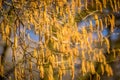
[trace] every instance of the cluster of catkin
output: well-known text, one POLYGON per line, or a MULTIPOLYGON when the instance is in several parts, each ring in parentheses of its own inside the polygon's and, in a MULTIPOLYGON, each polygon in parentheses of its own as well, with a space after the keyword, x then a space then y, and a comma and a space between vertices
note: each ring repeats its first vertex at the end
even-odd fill
MULTIPOLYGON (((17 65, 16 64, 17 56, 21 49, 22 49, 24 61, 23 60, 24 64, 22 64, 22 63, 17 66, 15 66, 14 72, 14 79, 17 80, 22 80, 28 78, 27 74, 29 74, 29 79, 31 80, 35 78, 34 73, 38 72, 39 74, 39 78, 42 79, 53 80, 56 78, 60 80, 62 80, 63 75, 70 74, 72 80, 74 80, 75 76, 75 64, 77 64, 81 60, 81 64, 78 65, 81 66, 80 70, 83 75, 85 75, 86 73, 90 73, 96 75, 97 79, 98 80, 100 80, 100 74, 104 75, 105 71, 106 71, 108 76, 112 76, 113 74, 112 68, 110 66, 107 62, 105 57, 104 52, 103 46, 105 45, 106 46, 106 50, 109 54, 110 52, 110 43, 108 38, 107 37, 103 37, 102 33, 103 29, 110 25, 110 31, 112 32, 114 31, 115 23, 115 16, 112 14, 108 15, 103 18, 101 18, 96 14, 93 15, 93 16, 95 23, 95 27, 92 20, 89 20, 89 30, 87 30, 85 25, 81 30, 82 31, 78 31, 78 26, 75 20, 76 13, 82 13, 82 9, 83 5, 86 10, 89 10, 89 4, 91 3, 92 7, 96 7, 96 10, 102 12, 105 7, 106 9, 109 2, 110 6, 113 11, 114 12, 118 12, 118 11, 120 7, 120 1, 118 0, 84 0, 84 3, 82 3, 82 0, 70 0, 72 1, 64 0, 42 0, 40 1, 35 1, 29 2, 29 1, 24 4, 23 9, 22 15, 19 21, 23 20, 22 24, 24 24, 24 28, 26 29, 33 30, 35 34, 39 36, 39 40, 37 45, 37 47, 34 47, 30 48, 29 43, 30 41, 30 43, 34 42, 29 35, 30 34, 26 34, 25 29, 19 36, 17 30, 19 26, 12 25, 4 23, 3 21, 0 25, 3 27, 0 27, 2 31, 2 39, 7 42, 7 43, 10 47, 10 34, 13 34, 14 38, 12 42, 12 61, 14 65, 17 65), (95 63, 100 63, 101 74, 98 73, 96 69, 95 63), (94 31, 97 35, 97 39, 93 39, 93 35, 94 31), (24 39, 22 40, 21 41, 21 37, 24 32, 24 39), (100 48, 96 47, 100 42, 100 48), (70 73, 67 73, 69 69, 70 73), (35 68, 33 67, 35 64, 35 68), (17 49, 20 48, 20 50, 17 49), (57 75, 54 74, 57 73, 57 75)), ((1 64, 1 56, 0 58, 0 75, 4 76, 4 65, 1 64)), ((25 2, 25 0, 21 0, 23 1, 21 3, 25 2)), ((1 7, 1 1, 0 3, 0 9, 1 7)))

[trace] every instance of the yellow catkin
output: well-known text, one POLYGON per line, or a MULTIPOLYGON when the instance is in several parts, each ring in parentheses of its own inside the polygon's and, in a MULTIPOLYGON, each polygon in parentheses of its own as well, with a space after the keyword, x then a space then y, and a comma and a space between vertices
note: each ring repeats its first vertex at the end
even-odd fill
POLYGON ((17 75, 18 77, 17 73, 17 69, 15 68, 14 72, 15 80, 17 80, 17 75))
POLYGON ((103 6, 105 9, 106 7, 107 0, 102 0, 103 6))
POLYGON ((109 67, 109 72, 110 76, 113 76, 113 72, 111 67, 109 67))
POLYGON ((102 63, 100 67, 101 67, 102 76, 104 73, 104 65, 102 63))
POLYGON ((93 53, 94 57, 93 55, 93 60, 96 61, 98 57, 97 58, 98 54, 96 54, 95 49, 93 53))
POLYGON ((107 63, 105 66, 105 72, 106 70, 108 77, 109 75, 109 65, 107 63))
POLYGON ((62 71, 59 67, 58 74, 59 76, 59 80, 62 80, 62 71))
POLYGON ((76 3, 79 8, 81 5, 81 0, 76 0, 76 3))
POLYGON ((96 6, 96 10, 98 10, 98 0, 95 0, 96 6))
POLYGON ((97 61, 100 62, 100 59, 98 54, 94 54, 96 58, 97 61))
POLYGON ((29 33, 27 36, 28 40, 31 40, 30 35, 29 33))
POLYGON ((5 41, 6 41, 6 36, 4 32, 2 35, 2 40, 5 41))
POLYGON ((53 55, 52 54, 49 58, 49 62, 51 63, 53 67, 55 67, 54 62, 55 64, 55 56, 53 55))
POLYGON ((2 65, 0 65, 0 74, 3 78, 4 74, 4 66, 2 65))
POLYGON ((110 48, 110 44, 108 38, 105 38, 105 40, 107 47, 107 52, 110 53, 109 48, 110 48))
MULTIPOLYGON (((90 32, 89 35, 89 39, 90 45, 91 45, 93 41, 92 36, 92 32, 90 32)), ((92 50, 92 47, 91 48, 92 50)))
MULTIPOLYGON (((6 37, 8 37, 9 39, 10 35, 10 26, 8 25, 7 24, 5 29, 6 37)), ((10 43, 7 39, 6 41, 6 44, 9 45, 10 45, 10 43)))
POLYGON ((38 17, 39 14, 38 14, 37 10, 34 10, 34 13, 35 17, 38 17))
POLYGON ((98 31, 97 30, 98 40, 100 40, 101 36, 100 37, 100 32, 98 31))
POLYGON ((31 2, 30 6, 35 8, 36 5, 35 2, 31 2))
POLYGON ((116 54, 115 49, 111 50, 113 51, 113 57, 116 58, 116 54))
POLYGON ((33 56, 35 58, 37 58, 38 54, 37 56, 37 51, 38 50, 34 49, 33 56))
POLYGON ((74 80, 74 65, 72 65, 71 70, 71 72, 72 80, 74 80))
POLYGON ((95 21, 96 20, 98 20, 98 15, 96 13, 94 16, 95 21))
POLYGON ((85 2, 85 9, 88 10, 88 1, 87 0, 83 1, 85 2))
POLYGON ((108 22, 107 21, 107 17, 104 18, 106 28, 107 28, 108 22))
POLYGON ((114 4, 115 12, 119 11, 117 9, 117 0, 112 0, 114 1, 114 4))
POLYGON ((74 19, 72 13, 70 11, 69 16, 69 23, 72 24, 74 23, 74 19))
POLYGON ((67 1, 68 0, 63 0, 63 3, 66 3, 67 1))
POLYGON ((54 80, 53 75, 53 69, 51 65, 49 65, 48 72, 47 77, 48 75, 48 79, 46 80, 54 80))
POLYGON ((99 4, 101 13, 103 9, 102 8, 102 3, 100 1, 99 4))
POLYGON ((60 8, 60 14, 62 17, 63 13, 63 8, 60 8))
POLYGON ((8 25, 6 25, 5 31, 7 36, 8 35, 10 34, 10 29, 8 25))
POLYGON ((96 24, 97 30, 99 25, 98 15, 96 14, 95 13, 94 18, 96 22, 96 24))
POLYGON ((119 9, 120 7, 120 1, 118 0, 117 4, 118 6, 119 9))
POLYGON ((96 80, 100 80, 100 76, 97 72, 96 76, 96 80))
POLYGON ((16 52, 15 48, 13 48, 12 59, 13 64, 14 63, 16 59, 16 52))
POLYGON ((18 80, 21 80, 22 79, 21 74, 22 76, 21 71, 21 64, 18 64, 18 70, 17 68, 18 76, 18 80))
POLYGON ((104 55, 103 60, 103 61, 104 66, 107 62, 106 61, 106 57, 104 55))
POLYGON ((73 48, 73 51, 74 59, 77 55, 78 57, 78 52, 77 48, 73 48))
POLYGON ((37 69, 40 69, 41 62, 39 58, 37 60, 37 64, 36 62, 37 69))
POLYGON ((0 0, 0 10, 2 7, 2 0, 0 0))
POLYGON ((100 38, 101 36, 100 41, 100 43, 102 47, 103 39, 103 35, 101 30, 100 34, 100 38))
POLYGON ((90 24, 90 29, 92 33, 93 31, 93 27, 91 19, 89 22, 90 24))
POLYGON ((90 66, 91 70, 90 68, 92 74, 95 74, 96 71, 95 70, 94 64, 91 62, 90 61, 90 66))
POLYGON ((100 21, 100 30, 103 31, 103 23, 101 18, 100 21))
POLYGON ((44 68, 41 64, 39 71, 40 69, 40 77, 43 78, 44 78, 44 68))
POLYGON ((82 62, 82 69, 81 67, 83 75, 86 73, 86 68, 85 61, 84 59, 82 62))
POLYGON ((82 49, 82 59, 85 59, 85 53, 82 49))
POLYGON ((30 58, 29 63, 30 72, 32 69, 33 64, 30 58))
POLYGON ((18 44, 18 40, 17 36, 15 36, 14 40, 14 44, 15 50, 17 48, 18 44))
POLYGON ((20 80, 21 80, 21 77, 19 67, 17 70, 17 79, 20 80))
POLYGON ((115 17, 112 13, 112 18, 110 20, 111 28, 111 32, 115 31, 114 30, 115 24, 115 17))
POLYGON ((30 22, 33 23, 33 18, 31 14, 29 17, 30 22))
POLYGON ((65 75, 66 74, 65 70, 65 66, 62 61, 61 67, 63 75, 65 75))
POLYGON ((100 28, 98 27, 99 25, 99 20, 96 20, 96 24, 97 30, 100 28))
POLYGON ((87 72, 91 71, 90 70, 90 63, 91 62, 87 61, 87 72))
POLYGON ((81 11, 81 0, 79 0, 78 5, 78 13, 82 12, 81 11))
POLYGON ((99 62, 103 63, 101 62, 103 62, 102 53, 100 50, 99 55, 99 62))
POLYGON ((72 0, 71 9, 71 13, 74 14, 75 13, 74 9, 75 11, 75 2, 76 1, 72 0))
POLYGON ((113 75, 113 73, 112 69, 110 65, 106 64, 105 67, 105 71, 106 69, 107 75, 108 77, 113 75))
POLYGON ((56 6, 56 13, 59 13, 59 8, 60 7, 56 6))
POLYGON ((114 1, 110 0, 110 5, 114 13, 115 10, 114 9, 113 2, 114 1))
POLYGON ((23 67, 21 70, 21 77, 25 77, 25 69, 23 67))

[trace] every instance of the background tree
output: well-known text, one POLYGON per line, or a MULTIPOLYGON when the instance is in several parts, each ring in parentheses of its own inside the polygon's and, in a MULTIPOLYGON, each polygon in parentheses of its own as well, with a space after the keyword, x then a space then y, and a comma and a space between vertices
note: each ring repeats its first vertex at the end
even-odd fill
POLYGON ((74 80, 79 79, 96 79, 100 80, 101 76, 106 75, 109 77, 114 75, 111 65, 109 63, 117 59, 119 59, 119 55, 120 51, 119 46, 117 49, 112 47, 110 43, 110 39, 111 34, 113 34, 116 27, 117 22, 115 16, 119 15, 120 5, 120 0, 34 0, 0 0, 0 37, 2 41, 6 43, 6 46, 11 50, 8 50, 9 56, 7 56, 7 52, 2 53, 0 57, 0 76, 6 79, 25 80, 33 79, 38 80, 60 80, 65 79, 71 80, 70 79, 74 80), (109 34, 104 35, 104 30, 107 29, 109 34), (79 25, 82 21, 85 25, 79 25), (9 65, 9 68, 6 66, 9 65))

